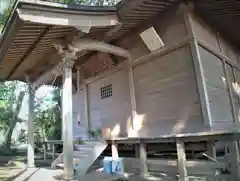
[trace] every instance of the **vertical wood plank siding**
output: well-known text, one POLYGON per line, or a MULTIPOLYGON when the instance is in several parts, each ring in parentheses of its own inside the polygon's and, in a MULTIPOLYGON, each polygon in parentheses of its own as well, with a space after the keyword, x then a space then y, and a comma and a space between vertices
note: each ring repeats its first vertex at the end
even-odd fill
POLYGON ((213 124, 217 122, 233 122, 233 118, 231 114, 230 106, 230 102, 227 91, 226 82, 226 78, 223 71, 221 59, 220 59, 211 53, 207 50, 200 46, 199 45, 199 49, 202 65, 203 65, 204 73, 205 77, 204 78, 205 81, 207 86, 207 92, 209 97, 210 105, 211 116, 213 124))
POLYGON ((129 93, 128 74, 127 69, 122 69, 116 73, 112 74, 107 77, 91 83, 88 85, 89 89, 89 95, 90 117, 93 129, 102 128, 108 128, 113 129, 113 128, 117 129, 119 123, 120 129, 120 134, 125 136, 126 132, 127 121, 131 115, 130 95, 129 93), (101 95, 100 88, 109 85, 112 84, 112 96, 107 98, 101 99, 101 95))
MULTIPOLYGON (((138 115, 143 116, 143 126, 140 130, 138 136, 156 136, 160 134, 191 132, 202 131, 204 127, 200 108, 200 104, 194 72, 192 57, 189 46, 186 45, 185 47, 177 48, 169 53, 158 56, 138 65, 134 66, 133 71, 137 108, 138 115)), ((121 129, 121 133, 125 134, 126 122, 131 113, 128 83, 127 69, 125 68, 116 73, 89 84, 90 118, 94 127, 112 128, 118 123, 120 123, 121 129), (105 100, 100 98, 100 87, 110 84, 113 84, 113 96, 105 100)), ((164 43, 164 48, 167 49, 187 38, 187 31, 184 22, 183 14, 179 11, 175 11, 166 15, 161 21, 157 20, 153 25, 164 43)), ((135 59, 149 53, 149 51, 144 44, 138 34, 122 41, 120 45, 129 50, 135 59)))
MULTIPOLYGON (((202 63, 204 67, 205 76, 205 80, 207 84, 211 113, 213 124, 212 129, 223 129, 227 128, 232 129, 237 126, 235 125, 233 117, 231 113, 231 102, 227 90, 226 79, 222 65, 222 61, 226 61, 225 57, 230 60, 226 65, 226 71, 228 75, 229 81, 231 88, 231 94, 233 97, 233 105, 236 113, 239 114, 239 97, 234 90, 233 84, 237 82, 235 76, 239 72, 238 68, 234 67, 239 65, 239 57, 240 51, 234 46, 223 38, 214 28, 209 26, 201 19, 195 15, 192 15, 194 22, 194 31, 196 32, 196 36, 197 40, 201 42, 200 45, 205 44, 208 46, 199 46, 199 50, 201 58, 202 63)), ((239 115, 236 116, 239 117, 239 115)))
POLYGON ((164 56, 155 59, 134 68, 134 77, 136 89, 137 109, 138 113, 144 116, 144 127, 141 131, 140 135, 147 136, 156 136, 160 134, 191 132, 201 131, 203 128, 199 99, 197 92, 195 76, 194 77, 193 63, 189 47, 184 47, 164 56))

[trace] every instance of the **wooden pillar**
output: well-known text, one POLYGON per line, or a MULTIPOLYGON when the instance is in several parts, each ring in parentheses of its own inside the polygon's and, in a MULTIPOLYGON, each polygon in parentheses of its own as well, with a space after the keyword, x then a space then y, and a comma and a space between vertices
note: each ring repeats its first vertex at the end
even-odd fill
POLYGON ((207 142, 207 146, 208 156, 209 156, 215 159, 216 161, 216 149, 215 142, 213 141, 209 142, 207 142))
MULTIPOLYGON (((239 122, 238 117, 238 113, 237 113, 238 111, 234 104, 234 98, 233 91, 234 93, 232 86, 232 82, 230 82, 230 76, 228 70, 227 72, 227 67, 226 60, 223 58, 221 58, 223 70, 226 82, 227 89, 230 105, 231 112, 233 119, 234 122, 237 123, 239 122)), ((217 35, 218 45, 221 53, 223 53, 223 49, 221 43, 219 33, 217 33, 217 35)))
POLYGON ((47 143, 44 142, 43 145, 44 153, 43 157, 44 155, 44 160, 48 159, 47 158, 47 143))
POLYGON ((132 112, 131 114, 132 118, 132 123, 131 121, 132 125, 130 126, 132 126, 132 130, 133 132, 135 130, 135 126, 133 126, 137 123, 134 123, 134 120, 137 114, 136 98, 135 93, 134 78, 132 64, 132 60, 128 60, 128 65, 127 63, 128 71, 129 84, 130 96, 130 100, 132 112))
POLYGON ((81 91, 80 90, 80 68, 77 68, 77 92, 81 91))
POLYGON ((83 87, 84 85, 84 116, 86 120, 88 126, 87 130, 88 132, 92 130, 91 119, 90 121, 89 112, 89 107, 88 92, 88 86, 84 81, 83 87))
POLYGON ((240 181, 240 177, 239 156, 238 141, 232 141, 232 143, 231 141, 229 145, 230 157, 230 164, 231 180, 233 180, 240 181))
POLYGON ((187 171, 186 166, 186 157, 185 148, 184 141, 180 139, 178 139, 176 140, 177 156, 177 161, 179 176, 179 181, 188 181, 187 171))
POLYGON ((140 162, 140 166, 141 176, 146 177, 148 174, 148 169, 147 160, 147 156, 146 143, 142 141, 141 140, 139 146, 140 162))
POLYGON ((138 144, 136 144, 135 147, 135 155, 138 160, 140 157, 140 148, 138 144))
POLYGON ((28 140, 27 157, 27 164, 28 168, 30 168, 35 167, 35 163, 34 158, 35 157, 34 152, 34 102, 35 90, 30 82, 28 82, 28 91, 29 95, 28 110, 28 119, 27 123, 28 129, 28 140))
POLYGON ((190 42, 190 47, 194 65, 194 69, 197 82, 198 91, 201 104, 201 109, 203 117, 203 122, 207 127, 211 128, 212 124, 211 114, 209 97, 207 91, 207 87, 202 63, 199 51, 199 49, 196 34, 194 28, 194 26, 191 13, 193 10, 193 4, 189 3, 191 4, 185 5, 186 4, 181 4, 181 10, 184 14, 184 16, 186 27, 188 34, 188 36, 192 38, 190 42))
MULTIPOLYGON (((240 181, 240 177, 239 160, 240 157, 239 152, 239 146, 238 148, 239 141, 234 141, 230 143, 229 148, 230 153, 231 157, 231 165, 230 170, 231 168, 231 174, 232 180, 236 180, 240 181)), ((237 123, 239 122, 237 110, 234 105, 234 99, 232 87, 232 82, 230 82, 230 76, 228 71, 227 70, 227 66, 226 62, 224 58, 221 58, 223 67, 224 75, 225 75, 226 83, 228 94, 230 105, 231 112, 232 116, 234 122, 237 123)), ((217 37, 218 43, 220 50, 221 53, 223 53, 222 47, 220 39, 219 33, 217 33, 217 37)), ((225 153, 227 151, 225 146, 225 153)))
MULTIPOLYGON (((194 69, 197 82, 198 91, 201 104, 201 110, 203 117, 203 121, 204 125, 211 129, 212 125, 212 120, 210 107, 210 103, 209 96, 207 91, 207 87, 205 79, 204 71, 200 55, 199 48, 193 22, 192 15, 191 13, 193 12, 194 6, 191 2, 187 5, 185 4, 181 4, 180 9, 184 15, 184 18, 188 35, 188 36, 192 38, 190 42, 190 47, 194 65, 194 69)), ((213 154, 210 156, 213 156, 217 153, 214 153, 215 149, 215 148, 214 144, 209 144, 207 143, 208 152, 213 154)))
POLYGON ((54 161, 55 157, 55 144, 53 142, 52 147, 52 158, 54 161))
POLYGON ((73 177, 73 145, 72 124, 73 120, 72 109, 72 70, 74 63, 74 61, 67 59, 65 59, 63 67, 63 78, 62 99, 62 116, 63 136, 63 152, 64 174, 66 179, 72 179, 73 177))
POLYGON ((112 156, 113 160, 117 160, 119 158, 118 151, 118 146, 115 141, 112 141, 111 149, 112 153, 112 156))
POLYGON ((129 84, 130 94, 130 98, 132 110, 132 113, 133 119, 136 114, 136 103, 135 90, 134 83, 133 70, 130 64, 129 67, 129 84))

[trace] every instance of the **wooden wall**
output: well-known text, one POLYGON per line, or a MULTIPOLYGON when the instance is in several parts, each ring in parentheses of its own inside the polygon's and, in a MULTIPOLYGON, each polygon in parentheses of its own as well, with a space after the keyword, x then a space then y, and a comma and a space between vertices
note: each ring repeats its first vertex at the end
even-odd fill
POLYGON ((223 66, 220 58, 219 58, 204 48, 200 46, 199 47, 200 56, 204 72, 204 80, 206 83, 207 93, 209 98, 211 115, 212 122, 213 124, 219 122, 233 122, 233 118, 231 113, 230 102, 230 101, 226 84, 226 77, 223 70, 223 66))
POLYGON ((200 60, 203 67, 204 76, 204 80, 206 84, 207 88, 207 94, 209 98, 209 102, 211 114, 211 123, 213 128, 226 127, 225 125, 230 125, 234 122, 234 118, 231 107, 231 97, 229 91, 232 95, 234 106, 235 113, 236 113, 238 118, 237 122, 239 122, 239 97, 234 89, 234 84, 240 82, 239 78, 240 73, 238 68, 240 64, 240 51, 229 42, 224 39, 223 36, 214 29, 209 26, 205 23, 198 17, 192 14, 193 24, 195 35, 198 42, 198 47, 200 55, 200 60), (228 75, 228 79, 229 77, 230 91, 226 81, 228 75), (226 64, 226 73, 224 70, 223 65, 226 64))
POLYGON ((176 50, 169 54, 159 57, 157 57, 144 64, 134 67, 134 78, 136 90, 137 109, 137 113, 144 116, 143 130, 140 130, 140 135, 149 136, 147 135, 155 136, 162 134, 167 134, 202 131, 203 127, 203 123, 201 115, 200 105, 197 90, 190 48, 187 46, 176 50))
MULTIPOLYGON (((155 22, 154 27, 162 39, 165 44, 163 48, 155 52, 150 52, 145 45, 138 34, 127 37, 118 44, 129 51, 134 58, 133 63, 133 76, 136 96, 137 112, 139 115, 143 115, 143 126, 139 132, 138 136, 156 136, 162 134, 167 134, 200 131, 204 129, 196 80, 191 52, 188 43, 172 50, 168 52, 167 50, 171 49, 175 45, 181 44, 188 36, 183 16, 180 11, 173 11, 163 17, 155 22), (145 58, 145 61, 139 61, 144 57, 154 53, 156 55, 150 58, 145 58), (167 53, 161 53, 165 51, 167 53)), ((112 128, 119 123, 121 128, 121 133, 123 136, 126 132, 126 125, 127 121, 131 115, 131 109, 128 70, 126 67, 119 71, 107 75, 88 84, 89 99, 90 119, 94 128, 100 127, 105 128, 112 128), (100 92, 101 87, 112 83, 113 89, 113 96, 106 99, 101 99, 100 92)))
POLYGON ((89 109, 90 119, 92 123, 92 129, 104 128, 108 128, 112 129, 120 125, 120 131, 121 135, 126 135, 126 126, 127 121, 131 115, 130 97, 129 93, 128 74, 126 68, 119 71, 106 77, 99 80, 93 82, 88 85, 89 101, 89 109), (105 86, 112 84, 112 96, 107 98, 101 99, 101 93, 100 89, 105 86))
MULTIPOLYGON (((201 106, 199 93, 202 86, 197 85, 197 78, 199 75, 196 70, 195 57, 193 55, 192 39, 196 39, 197 45, 196 49, 203 75, 203 82, 206 87, 205 93, 208 98, 210 110, 210 125, 212 128, 219 127, 225 128, 228 126, 233 127, 234 119, 231 104, 233 102, 234 113, 239 121, 240 115, 240 101, 239 97, 240 87, 240 51, 224 39, 221 35, 211 28, 195 15, 191 14, 193 26, 194 36, 192 38, 182 11, 178 10, 174 10, 157 20, 152 24, 164 43, 164 47, 154 52, 149 51, 141 39, 138 33, 133 34, 118 42, 118 45, 128 50, 133 56, 132 68, 135 91, 136 109, 137 113, 140 117, 139 121, 142 125, 137 136, 157 136, 161 134, 170 134, 202 131, 208 129, 206 122, 202 117, 203 106, 201 106), (222 68, 226 65, 226 69, 222 68), (229 88, 227 81, 229 80, 229 88)), ((132 114, 132 110, 130 98, 129 75, 129 69, 123 64, 109 73, 104 72, 104 76, 99 76, 86 81, 88 85, 89 117, 93 129, 104 128, 108 128, 113 129, 119 126, 119 136, 126 136, 127 124, 132 114), (101 99, 101 87, 112 84, 112 96, 107 98, 101 99)), ((81 113, 84 109, 79 108, 81 113)))
MULTIPOLYGON (((166 15, 152 24, 164 43, 164 47, 154 52, 149 51, 139 36, 139 32, 127 37, 117 44, 126 49, 132 54, 133 58, 132 66, 135 91, 135 96, 137 112, 143 122, 140 130, 138 136, 156 136, 160 134, 167 134, 202 131, 208 129, 206 122, 203 118, 202 113, 203 109, 200 102, 199 92, 201 87, 197 87, 197 80, 196 70, 190 45, 191 38, 182 11, 176 10, 166 15)), ((234 110, 238 118, 240 117, 240 102, 236 88, 236 83, 240 83, 240 72, 239 74, 240 55, 239 51, 229 43, 219 34, 207 25, 195 15, 192 15, 194 35, 197 40, 198 50, 201 65, 203 69, 204 78, 203 80, 206 85, 206 93, 209 101, 210 111, 210 125, 214 127, 230 125, 231 127, 234 120, 232 114, 230 92, 233 98, 234 110), (226 80, 228 75, 230 82, 231 88, 228 88, 226 80), (223 68, 223 59, 227 60, 225 72, 223 68)), ((114 129, 118 124, 120 128, 120 136, 126 135, 127 128, 127 123, 131 115, 131 108, 129 81, 129 71, 126 66, 121 65, 120 68, 100 76, 91 79, 88 84, 89 117, 93 129, 104 128, 114 129), (113 89, 111 98, 101 99, 101 87, 105 86, 111 84, 113 89)))
POLYGON ((164 46, 166 48, 170 47, 178 43, 184 39, 188 36, 184 18, 183 13, 178 9, 174 10, 169 12, 170 13, 165 14, 165 17, 162 17, 157 20, 156 21, 154 25, 155 28, 162 40, 163 40, 164 46))
POLYGON ((229 42, 219 33, 218 34, 217 30, 213 28, 215 27, 211 27, 208 25, 201 19, 197 16, 192 14, 194 22, 194 30, 196 34, 196 38, 201 41, 205 43, 218 53, 222 53, 223 55, 227 57, 235 63, 236 63, 240 64, 240 50, 229 42))

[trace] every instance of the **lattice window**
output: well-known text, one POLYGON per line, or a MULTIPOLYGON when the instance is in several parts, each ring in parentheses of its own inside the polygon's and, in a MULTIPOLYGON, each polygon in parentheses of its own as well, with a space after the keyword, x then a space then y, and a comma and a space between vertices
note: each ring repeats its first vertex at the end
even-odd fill
POLYGON ((100 88, 101 95, 101 99, 104 99, 112 96, 112 84, 110 84, 106 86, 100 88))

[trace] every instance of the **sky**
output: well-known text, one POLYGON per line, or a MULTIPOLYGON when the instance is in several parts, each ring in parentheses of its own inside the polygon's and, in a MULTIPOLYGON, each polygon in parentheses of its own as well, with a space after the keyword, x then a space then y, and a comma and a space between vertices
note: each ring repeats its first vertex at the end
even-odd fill
POLYGON ((7 0, 0 0, 0 13, 4 13, 3 12, 6 7, 8 3, 7 4, 7 0))

